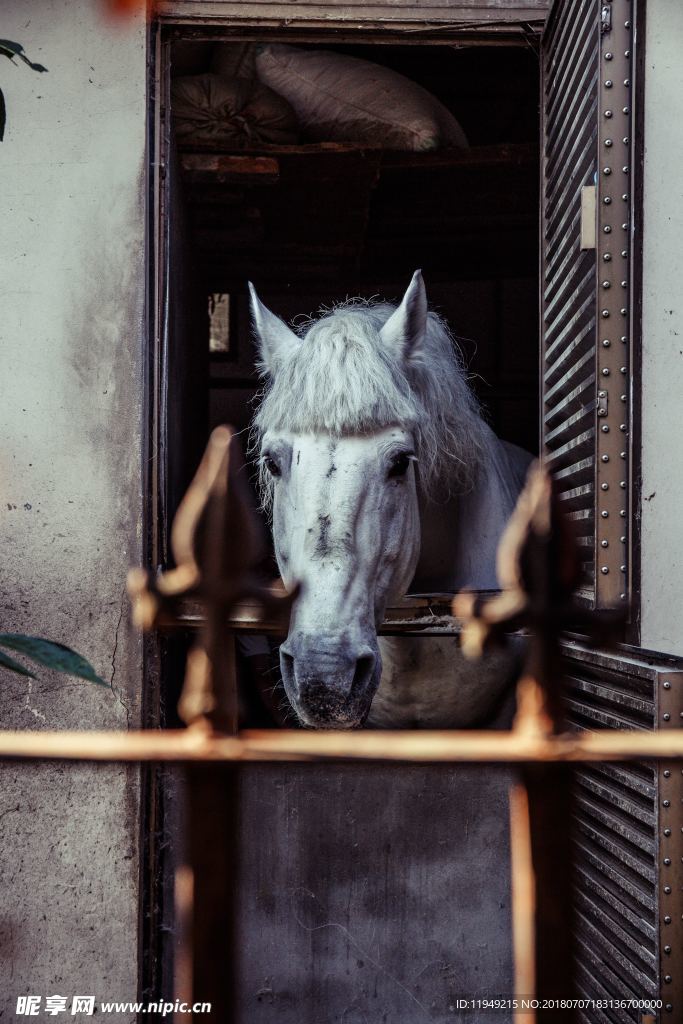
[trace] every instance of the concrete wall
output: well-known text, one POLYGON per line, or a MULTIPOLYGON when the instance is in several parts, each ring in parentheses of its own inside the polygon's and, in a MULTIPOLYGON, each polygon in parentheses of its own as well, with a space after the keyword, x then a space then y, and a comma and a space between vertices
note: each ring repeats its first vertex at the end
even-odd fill
MULTIPOLYGON (((40 634, 67 643, 86 655, 109 684, 106 689, 41 671, 33 684, 2 671, 2 725, 19 729, 124 728, 140 724, 141 646, 130 624, 124 586, 126 569, 141 559, 141 437, 144 353, 146 28, 142 18, 111 29, 97 0, 5 0, 2 6, 2 36, 23 44, 29 57, 48 66, 45 75, 1 59, 0 83, 7 100, 8 126, 0 157, 2 162, 0 444, 1 629, 40 634)), ((0 785, 2 907, 0 1020, 12 1018, 18 994, 92 994, 100 998, 135 999, 137 982, 139 776, 136 768, 4 765, 0 785)))
POLYGON ((683 226, 683 87, 683 4, 678 0, 647 0, 646 26, 643 331, 642 640, 643 647, 683 656, 683 545, 680 538, 683 525, 683 418, 680 410, 683 393, 683 226))

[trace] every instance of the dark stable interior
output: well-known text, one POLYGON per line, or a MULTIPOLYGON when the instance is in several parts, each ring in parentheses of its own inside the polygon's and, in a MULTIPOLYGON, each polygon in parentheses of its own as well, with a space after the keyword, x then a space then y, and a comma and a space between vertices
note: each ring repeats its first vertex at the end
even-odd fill
MULTIPOLYGON (((211 164, 210 153, 172 147, 167 171, 168 303, 167 333, 168 445, 167 517, 168 521, 201 455, 210 427, 224 422, 247 429, 258 383, 246 298, 249 278, 272 310, 287 320, 352 295, 400 299, 416 267, 423 271, 431 306, 445 316, 465 355, 475 388, 493 428, 503 437, 536 451, 538 432, 538 58, 530 47, 463 48, 433 45, 333 47, 392 67, 427 88, 451 109, 471 142, 469 151, 381 152, 354 147, 295 147, 250 154, 276 163, 211 164), (229 351, 209 356, 208 302, 210 294, 230 295, 229 351)), ((459 766, 285 765, 239 767, 240 828, 236 839, 236 1020, 255 1024, 418 1019, 414 995, 395 979, 414 978, 424 1017, 453 1018, 452 993, 481 991, 481 960, 502 991, 512 990, 506 829, 508 776, 459 766)), ((275 713, 287 700, 278 687, 278 653, 259 660, 238 649, 242 727, 296 726, 275 713)), ((165 647, 162 721, 172 726, 188 638, 175 634, 165 647)), ((212 43, 178 40, 172 45, 172 74, 199 74, 209 68, 212 43)), ((169 892, 178 845, 177 792, 169 781, 165 790, 164 875, 169 892)), ((171 896, 167 898, 163 958, 170 965, 176 944, 171 896)))
MULTIPOLYGON (((241 155, 240 166, 216 163, 205 147, 172 146, 170 180, 168 377, 170 462, 168 508, 171 515, 192 473, 211 428, 223 422, 246 431, 259 385, 247 300, 247 280, 254 282, 262 300, 286 322, 352 295, 399 301, 415 268, 422 268, 430 306, 445 317, 460 346, 488 421, 498 435, 535 453, 538 442, 538 54, 529 46, 468 47, 433 44, 330 46, 335 50, 391 67, 426 88, 451 110, 468 136, 470 149, 401 153, 338 143, 219 151, 221 156, 241 155), (229 295, 228 352, 209 353, 209 297, 229 295)), ((209 71, 213 43, 177 40, 172 48, 172 77, 209 71)))

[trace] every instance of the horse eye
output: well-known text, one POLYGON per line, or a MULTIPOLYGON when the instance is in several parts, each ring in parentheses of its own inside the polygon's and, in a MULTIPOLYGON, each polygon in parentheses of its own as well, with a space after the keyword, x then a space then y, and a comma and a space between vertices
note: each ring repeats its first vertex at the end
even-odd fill
POLYGON ((415 457, 408 453, 404 452, 394 456, 388 475, 389 478, 397 478, 405 476, 412 460, 415 457))
POLYGON ((269 455, 265 455, 263 459, 263 463, 271 476, 275 477, 279 477, 281 474, 280 468, 275 460, 269 455))

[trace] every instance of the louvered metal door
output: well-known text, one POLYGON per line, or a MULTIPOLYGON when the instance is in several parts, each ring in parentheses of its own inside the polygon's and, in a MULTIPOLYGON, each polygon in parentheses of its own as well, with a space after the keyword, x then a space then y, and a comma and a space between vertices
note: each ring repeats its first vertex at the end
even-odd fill
POLYGON ((631 189, 631 0, 569 0, 554 5, 543 41, 542 267, 541 272, 542 358, 542 442, 547 461, 560 485, 561 501, 575 524, 583 555, 584 577, 581 596, 591 606, 604 606, 629 599, 629 424, 631 189), (594 199, 595 214, 582 227, 582 199, 594 199))
MULTIPOLYGON (((545 458, 559 485, 561 502, 576 526, 584 562, 583 600, 598 608, 629 600, 632 452, 630 414, 632 382, 631 254, 634 240, 632 169, 633 44, 638 0, 557 0, 551 11, 542 46, 543 108, 541 309, 542 323, 542 439, 545 458)), ((598 1001, 580 1015, 585 1023, 655 1021, 637 1001, 663 1000, 661 1019, 680 1019, 683 978, 680 962, 683 934, 681 891, 683 843, 681 767, 626 764, 582 766, 576 770, 575 879, 578 995, 598 1001)), ((683 664, 635 649, 608 654, 574 643, 565 647, 569 722, 575 729, 657 729, 680 725, 683 709, 683 664)))
MULTIPOLYGON (((585 1024, 621 1021, 637 1024, 650 1019, 641 1003, 650 999, 663 1001, 661 1019, 683 1019, 683 930, 681 893, 683 844, 681 805, 683 778, 680 765, 654 764, 598 764, 582 766, 576 770, 575 873, 575 898, 577 937, 577 996, 613 1005, 593 1005, 580 1014, 585 1024), (613 1006, 615 999, 632 1005, 613 1006)), ((683 662, 637 650, 618 653, 597 652, 577 642, 565 646, 565 670, 569 681, 567 697, 569 723, 578 730, 613 729, 643 730, 677 728, 683 711, 683 662)))

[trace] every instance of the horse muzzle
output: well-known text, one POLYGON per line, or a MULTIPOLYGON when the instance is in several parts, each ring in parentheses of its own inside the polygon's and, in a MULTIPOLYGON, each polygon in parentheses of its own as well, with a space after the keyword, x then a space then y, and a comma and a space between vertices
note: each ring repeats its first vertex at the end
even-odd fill
POLYGON ((308 728, 329 729, 349 729, 361 727, 367 716, 381 677, 381 662, 376 637, 353 644, 349 637, 294 632, 280 648, 280 659, 283 682, 289 700, 302 724, 308 728))

